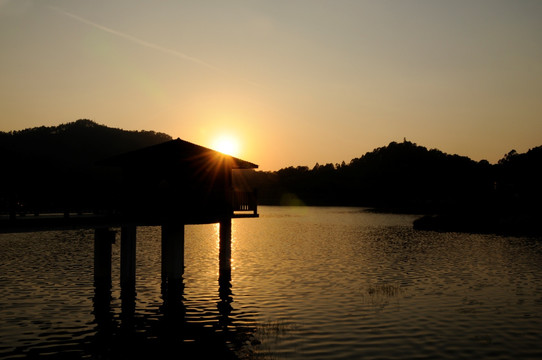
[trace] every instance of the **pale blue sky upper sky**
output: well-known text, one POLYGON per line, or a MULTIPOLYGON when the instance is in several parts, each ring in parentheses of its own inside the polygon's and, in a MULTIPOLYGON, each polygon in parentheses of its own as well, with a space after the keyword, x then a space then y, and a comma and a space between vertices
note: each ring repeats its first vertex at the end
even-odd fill
POLYGON ((88 0, 0 0, 0 130, 5 131, 44 125, 51 126, 87 117, 101 124, 133 130, 156 130, 209 147, 218 135, 229 132, 240 140, 240 157, 258 164, 267 171, 289 166, 345 162, 392 141, 410 140, 426 147, 495 162, 511 149, 521 152, 542 144, 542 0, 352 0, 215 0, 194 1, 88 0))

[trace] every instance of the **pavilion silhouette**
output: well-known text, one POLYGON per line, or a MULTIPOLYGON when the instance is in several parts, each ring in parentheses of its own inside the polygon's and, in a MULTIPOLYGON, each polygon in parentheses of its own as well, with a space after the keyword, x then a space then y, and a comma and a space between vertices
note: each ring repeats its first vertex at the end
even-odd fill
POLYGON ((94 261, 94 279, 97 287, 111 288, 111 246, 117 232, 112 228, 120 228, 121 264, 121 291, 128 297, 135 292, 137 226, 162 226, 162 278, 166 283, 181 284, 184 271, 184 225, 220 223, 220 268, 226 273, 230 271, 231 245, 231 222, 233 218, 258 217, 255 191, 244 189, 234 189, 232 176, 234 170, 253 169, 258 165, 179 139, 170 141, 107 158, 96 163, 105 168, 113 168, 121 172, 120 183, 111 182, 108 189, 100 189, 103 193, 92 212, 73 214, 67 209, 60 214, 43 214, 37 209, 34 216, 18 216, 12 212, 9 217, 0 217, 0 233, 87 228, 95 228, 94 261))

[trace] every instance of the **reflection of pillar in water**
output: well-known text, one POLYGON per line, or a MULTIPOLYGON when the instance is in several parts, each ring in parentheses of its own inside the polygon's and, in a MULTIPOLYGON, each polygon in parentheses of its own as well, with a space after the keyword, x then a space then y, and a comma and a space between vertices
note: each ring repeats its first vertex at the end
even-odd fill
POLYGON ((92 347, 95 358, 105 358, 107 355, 109 347, 110 349, 111 340, 114 335, 116 329, 116 325, 111 307, 111 289, 106 286, 98 284, 95 284, 95 293, 93 299, 93 313, 96 326, 95 331, 96 331, 92 347))
POLYGON ((220 222, 220 230, 219 267, 219 293, 220 301, 217 306, 220 314, 219 322, 222 327, 227 327, 230 323, 229 316, 232 310, 231 302, 234 300, 232 299, 231 282, 231 219, 227 218, 220 222))
POLYGON ((93 299, 94 314, 96 325, 96 331, 95 348, 98 353, 96 357, 103 357, 102 351, 107 348, 108 345, 115 329, 114 317, 111 308, 111 253, 112 243, 115 238, 115 233, 106 228, 99 228, 95 230, 94 253, 94 279, 95 293, 93 299))
POLYGON ((93 299, 93 312, 97 326, 97 335, 103 335, 111 332, 113 325, 114 317, 111 308, 111 288, 106 286, 103 284, 95 284, 95 291, 93 299))

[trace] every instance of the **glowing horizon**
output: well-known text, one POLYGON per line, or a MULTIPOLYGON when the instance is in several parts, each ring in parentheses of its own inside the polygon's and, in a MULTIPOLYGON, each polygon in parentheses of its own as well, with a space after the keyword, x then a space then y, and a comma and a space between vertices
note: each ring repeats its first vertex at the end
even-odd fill
POLYGON ((295 2, 246 1, 168 2, 158 6, 137 0, 78 2, 66 0, 25 1, 5 0, 0 3, 0 45, 4 51, 0 64, 2 107, 1 131, 56 125, 86 118, 108 126, 130 130, 154 130, 210 147, 215 136, 229 129, 243 146, 236 155, 259 164, 262 170, 277 170, 284 167, 347 162, 374 149, 405 138, 419 145, 494 163, 514 148, 520 153, 542 144, 541 100, 542 85, 542 3, 498 0, 436 2, 429 0, 413 0, 400 2, 299 0, 295 2))

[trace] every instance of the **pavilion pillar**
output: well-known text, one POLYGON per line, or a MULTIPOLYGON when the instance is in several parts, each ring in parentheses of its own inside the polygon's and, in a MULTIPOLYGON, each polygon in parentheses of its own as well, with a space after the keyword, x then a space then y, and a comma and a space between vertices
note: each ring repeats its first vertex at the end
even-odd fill
POLYGON ((94 280, 97 287, 111 288, 111 268, 112 244, 115 240, 115 231, 112 231, 107 228, 95 228, 94 247, 94 280))
POLYGON ((182 276, 184 273, 184 224, 170 224, 172 223, 162 225, 162 279, 167 279, 168 282, 172 282, 182 281, 182 276))
POLYGON ((227 328, 231 323, 229 317, 232 311, 231 302, 233 301, 232 297, 231 282, 231 247, 232 229, 231 218, 224 218, 219 224, 219 277, 218 281, 219 283, 219 293, 220 301, 217 305, 220 314, 219 323, 222 328, 227 328))
POLYGON ((228 217, 221 220, 219 224, 220 247, 219 248, 219 272, 222 277, 230 279, 231 277, 231 247, 232 229, 232 225, 231 218, 228 217))
POLYGON ((121 227, 121 253, 120 263, 121 289, 123 293, 130 294, 135 293, 136 271, 136 225, 126 225, 121 227))

